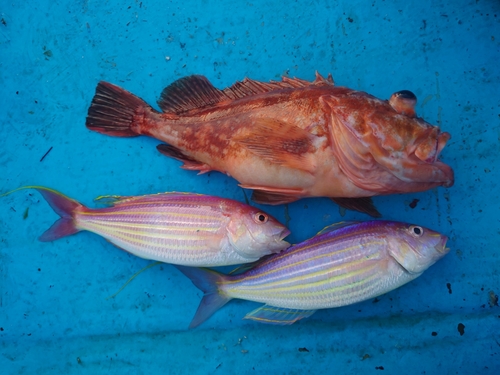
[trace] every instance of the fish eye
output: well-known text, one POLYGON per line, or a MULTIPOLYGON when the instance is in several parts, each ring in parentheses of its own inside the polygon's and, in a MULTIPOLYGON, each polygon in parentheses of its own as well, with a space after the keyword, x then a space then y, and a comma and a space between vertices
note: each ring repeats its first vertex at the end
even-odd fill
POLYGON ((409 230, 411 234, 417 237, 418 237, 422 236, 424 231, 422 227, 416 226, 410 226, 409 230))
POLYGON ((260 212, 259 212, 255 214, 254 217, 255 222, 260 223, 265 223, 267 222, 269 218, 267 214, 260 212))

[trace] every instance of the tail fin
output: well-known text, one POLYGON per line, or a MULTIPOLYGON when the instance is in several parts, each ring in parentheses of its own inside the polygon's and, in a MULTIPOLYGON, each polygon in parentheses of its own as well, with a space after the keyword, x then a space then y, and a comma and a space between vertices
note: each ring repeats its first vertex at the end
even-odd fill
POLYGON ((25 186, 1 195, 0 197, 8 195, 19 190, 30 189, 34 189, 38 191, 61 218, 54 223, 50 228, 39 237, 40 241, 45 242, 52 241, 75 233, 81 230, 74 225, 73 214, 76 209, 83 206, 79 202, 75 201, 54 190, 39 186, 25 186))
POLYGON ((189 328, 194 328, 200 325, 211 316, 219 309, 227 303, 232 298, 223 294, 219 289, 218 285, 223 284, 227 276, 223 275, 211 270, 201 268, 197 268, 175 265, 180 271, 192 281, 195 286, 204 292, 204 295, 194 317, 190 323, 189 328))
POLYGON ((130 128, 134 122, 134 116, 142 109, 151 107, 141 99, 127 91, 108 82, 100 81, 96 88, 96 93, 89 108, 86 123, 88 129, 111 136, 126 137, 131 137, 139 135, 130 128))

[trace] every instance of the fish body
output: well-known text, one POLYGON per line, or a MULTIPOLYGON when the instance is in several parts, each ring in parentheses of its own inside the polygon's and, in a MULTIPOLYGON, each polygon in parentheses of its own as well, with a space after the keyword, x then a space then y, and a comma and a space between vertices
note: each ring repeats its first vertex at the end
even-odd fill
POLYGON ((40 241, 49 241, 84 230, 98 234, 122 249, 142 258, 181 265, 210 267, 246 263, 255 261, 265 255, 278 252, 290 246, 283 238, 289 234, 288 230, 273 217, 255 208, 233 200, 210 196, 187 193, 168 193, 140 196, 123 197, 111 196, 98 198, 113 206, 99 209, 89 208, 51 189, 40 187, 35 187, 61 217, 53 226, 40 237, 40 241))
POLYGON ((451 135, 429 124, 415 114, 416 97, 409 91, 402 91, 393 95, 389 101, 378 99, 364 92, 334 85, 330 76, 326 80, 318 74, 314 82, 283 77, 283 81, 266 83, 247 79, 223 90, 216 89, 204 76, 183 77, 164 90, 158 103, 163 112, 156 111, 141 99, 110 83, 100 82, 89 110, 86 124, 89 129, 109 135, 120 136, 148 135, 168 143, 158 146, 159 151, 184 162, 183 168, 203 173, 214 169, 232 176, 245 188, 254 189, 254 200, 260 203, 277 204, 291 202, 303 197, 360 198, 386 194, 422 191, 439 186, 452 186, 454 178, 452 169, 437 158, 451 135))
POLYGON ((445 246, 448 237, 422 227, 398 222, 381 221, 350 224, 340 228, 328 228, 325 232, 292 247, 261 262, 253 268, 239 275, 230 276, 195 268, 179 267, 205 295, 190 327, 199 325, 221 306, 231 299, 236 298, 265 303, 264 306, 248 314, 245 318, 272 324, 290 324, 311 314, 318 309, 340 307, 373 298, 397 288, 416 278, 449 251, 445 246))

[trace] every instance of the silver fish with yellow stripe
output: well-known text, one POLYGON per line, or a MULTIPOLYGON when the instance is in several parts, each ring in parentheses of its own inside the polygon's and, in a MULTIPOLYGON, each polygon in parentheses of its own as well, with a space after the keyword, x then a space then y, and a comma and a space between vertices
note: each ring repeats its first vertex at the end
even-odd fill
POLYGON ((333 308, 352 304, 379 296, 401 286, 418 277, 428 268, 448 253, 446 236, 422 227, 399 222, 381 221, 371 221, 362 223, 347 223, 328 227, 314 237, 260 262, 253 268, 239 275, 231 276, 204 269, 185 267, 177 267, 205 294, 191 323, 191 328, 199 325, 231 299, 236 298, 265 303, 265 305, 247 314, 244 318, 266 323, 286 325, 311 315, 318 309, 333 308))
POLYGON ((165 193, 150 195, 125 197, 109 196, 98 198, 112 206, 99 209, 91 209, 51 189, 38 186, 29 186, 40 192, 55 211, 61 218, 38 239, 42 241, 51 241, 84 230, 93 232, 105 238, 122 249, 142 258, 180 265, 211 267, 253 262, 266 255, 284 250, 291 245, 282 239, 291 232, 273 217, 258 209, 234 200, 205 195, 186 193, 165 193))

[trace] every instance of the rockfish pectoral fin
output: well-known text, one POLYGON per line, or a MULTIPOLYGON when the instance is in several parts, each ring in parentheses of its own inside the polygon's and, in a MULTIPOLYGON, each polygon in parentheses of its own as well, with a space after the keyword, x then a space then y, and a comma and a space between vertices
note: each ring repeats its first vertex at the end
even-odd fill
POLYGON ((313 174, 315 167, 313 160, 310 156, 315 150, 313 143, 312 135, 305 130, 298 127, 284 123, 275 119, 262 119, 255 120, 249 134, 245 134, 239 137, 235 137, 234 141, 255 155, 271 163, 294 169, 305 171, 313 174))
POLYGON ((305 310, 282 308, 265 305, 247 314, 244 319, 254 320, 262 323, 278 325, 290 325, 301 319, 306 318, 310 316, 316 312, 316 310, 305 310))
POLYGON ((201 174, 211 171, 213 169, 209 165, 200 162, 186 155, 179 149, 173 146, 165 144, 161 144, 157 146, 157 150, 161 153, 166 156, 171 157, 184 163, 181 168, 188 170, 198 170, 200 175, 201 174))

